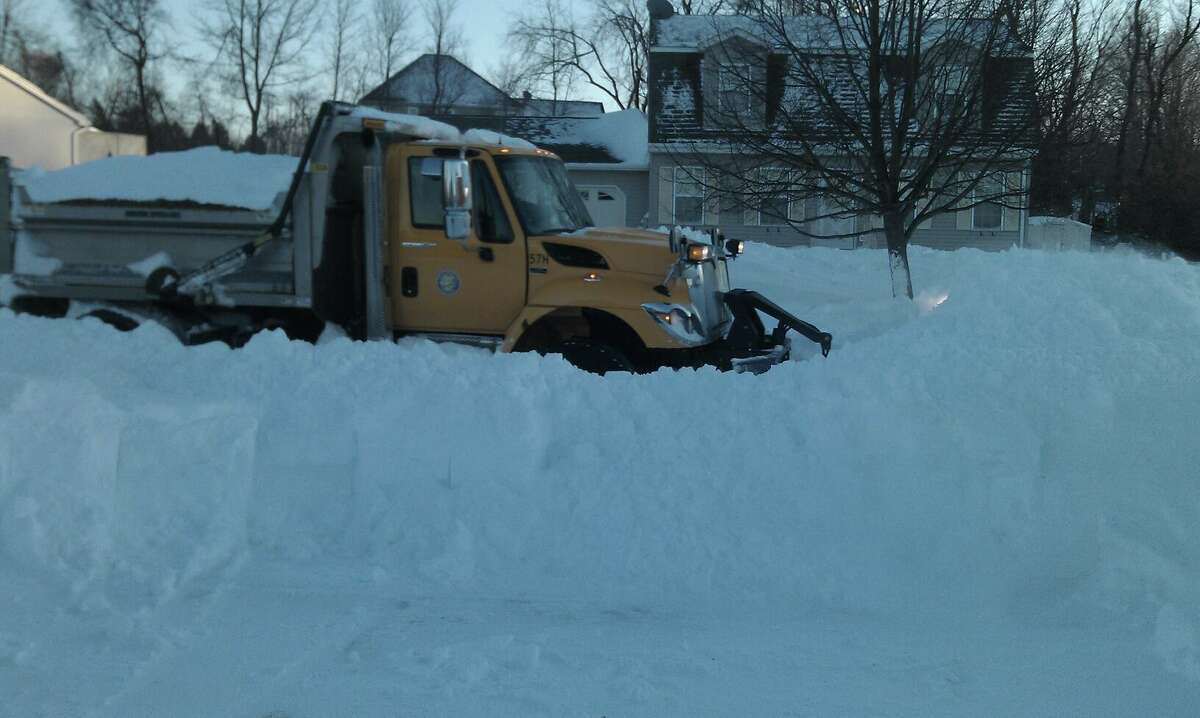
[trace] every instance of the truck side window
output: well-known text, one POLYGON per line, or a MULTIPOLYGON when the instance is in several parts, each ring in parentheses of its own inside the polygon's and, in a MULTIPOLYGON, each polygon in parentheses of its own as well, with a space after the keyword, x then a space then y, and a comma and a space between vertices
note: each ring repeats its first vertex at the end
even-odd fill
MULTIPOLYGON (((444 212, 441 172, 442 159, 434 157, 415 157, 409 159, 409 181, 412 222, 414 227, 425 228, 440 228, 444 226, 444 212)), ((479 160, 474 160, 471 168, 474 205, 473 227, 481 241, 495 243, 510 243, 514 238, 512 228, 487 165, 479 160)))
POLYGON ((512 228, 487 165, 482 160, 474 160, 471 164, 474 201, 474 227, 481 241, 496 243, 511 243, 514 238, 512 228))
POLYGON ((427 228, 444 228, 444 209, 442 193, 441 159, 433 157, 414 157, 409 159, 409 180, 412 223, 414 227, 427 228))

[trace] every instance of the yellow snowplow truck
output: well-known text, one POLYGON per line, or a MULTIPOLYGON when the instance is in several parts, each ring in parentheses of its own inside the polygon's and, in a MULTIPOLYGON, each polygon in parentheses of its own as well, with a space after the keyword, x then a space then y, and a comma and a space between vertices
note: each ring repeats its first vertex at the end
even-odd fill
POLYGON ((409 334, 512 351, 559 353, 578 367, 597 373, 706 365, 759 372, 789 357, 789 329, 830 350, 831 337, 750 290, 731 288, 728 266, 742 251, 742 242, 710 234, 595 228, 560 159, 552 153, 500 137, 485 141, 431 120, 329 102, 322 106, 290 185, 269 213, 193 203, 72 201, 36 204, 12 179, 6 166, 0 166, 0 275, 9 274, 8 303, 17 311, 62 316, 74 300, 73 316, 90 314, 125 330, 151 319, 163 323, 187 343, 221 340, 236 346, 263 328, 282 328, 295 337, 314 339, 326 322, 336 323, 357 339, 386 339, 409 334), (17 257, 23 241, 54 263, 52 271, 24 272, 17 257), (131 265, 154 255, 171 259, 145 277, 130 270, 131 265), (764 315, 778 324, 767 332, 764 315))

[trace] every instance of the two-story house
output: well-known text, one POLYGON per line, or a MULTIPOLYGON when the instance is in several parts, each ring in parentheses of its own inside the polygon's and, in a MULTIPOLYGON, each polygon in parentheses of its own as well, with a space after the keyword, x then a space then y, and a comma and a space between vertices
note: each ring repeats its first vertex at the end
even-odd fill
MULTIPOLYGON (((884 245, 881 218, 846 210, 846 205, 816 191, 745 200, 719 175, 721 163, 741 151, 731 131, 780 133, 779 117, 791 110, 796 117, 802 111, 788 105, 805 101, 787 79, 797 74, 793 65, 808 49, 796 46, 819 31, 823 18, 800 16, 783 19, 792 35, 782 43, 758 17, 745 15, 680 16, 660 7, 652 20, 649 59, 649 180, 651 224, 719 226, 732 236, 782 245, 815 244, 844 247, 884 245), (727 117, 737 117, 743 121, 730 128, 727 117)), ((962 209, 938 214, 916 226, 911 242, 946 249, 965 247, 1000 249, 1023 244, 1027 221, 1028 154, 1015 153, 1012 162, 995 172, 1003 191, 985 195, 990 185, 981 183, 953 205, 962 209), (983 196, 1002 196, 1003 200, 982 201, 983 196)), ((1032 67, 1028 48, 1005 41, 1003 62, 985 63, 1002 69, 997 77, 978 82, 980 127, 1031 115, 1032 95, 1027 76, 1032 67)), ((944 80, 927 108, 916 108, 911 123, 935 126, 940 101, 955 99, 956 84, 944 80)), ((860 79, 832 74, 821 92, 853 94, 860 79)), ((850 146, 849 138, 830 138, 831 154, 850 146)), ((847 60, 833 56, 829 63, 832 68, 847 60)))

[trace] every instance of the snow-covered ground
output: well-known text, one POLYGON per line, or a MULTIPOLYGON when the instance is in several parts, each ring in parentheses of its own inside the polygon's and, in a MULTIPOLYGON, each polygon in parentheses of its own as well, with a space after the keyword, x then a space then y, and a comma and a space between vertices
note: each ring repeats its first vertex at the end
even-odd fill
POLYGON ((1196 716, 1200 701, 1200 267, 1127 255, 912 251, 917 302, 892 302, 880 253, 750 247, 734 276, 837 336, 826 361, 812 351, 760 377, 692 371, 598 378, 556 360, 411 341, 368 345, 335 338, 314 347, 267 333, 236 352, 217 345, 185 348, 154 326, 121 335, 97 321, 42 320, 0 312, 0 714, 4 716, 777 716, 1196 716))

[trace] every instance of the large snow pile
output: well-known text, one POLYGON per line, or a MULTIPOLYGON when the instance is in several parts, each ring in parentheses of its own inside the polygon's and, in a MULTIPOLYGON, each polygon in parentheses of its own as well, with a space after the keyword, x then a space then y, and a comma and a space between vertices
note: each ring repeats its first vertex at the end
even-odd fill
POLYGON ((239 352, 215 345, 186 349, 154 326, 120 335, 97 321, 44 321, 0 311, 0 592, 0 689, 14 715, 264 715, 291 705, 290 715, 488 714, 749 715, 884 715, 1193 715, 1200 696, 1200 447, 1200 268, 1124 255, 912 251, 917 302, 891 300, 881 254, 752 246, 734 266, 735 283, 759 290, 837 337, 829 359, 802 357, 759 377, 703 370, 598 378, 537 355, 500 355, 422 341, 302 344, 264 333, 239 352), (793 621, 820 625, 802 638, 793 621))
POLYGON ((296 157, 229 152, 215 147, 202 147, 186 151, 163 153, 146 156, 123 156, 107 158, 53 171, 27 171, 19 176, 18 182, 25 187, 31 200, 37 203, 52 203, 76 200, 163 201, 189 201, 203 204, 260 210, 271 209, 279 193, 286 191, 298 161, 296 157))

